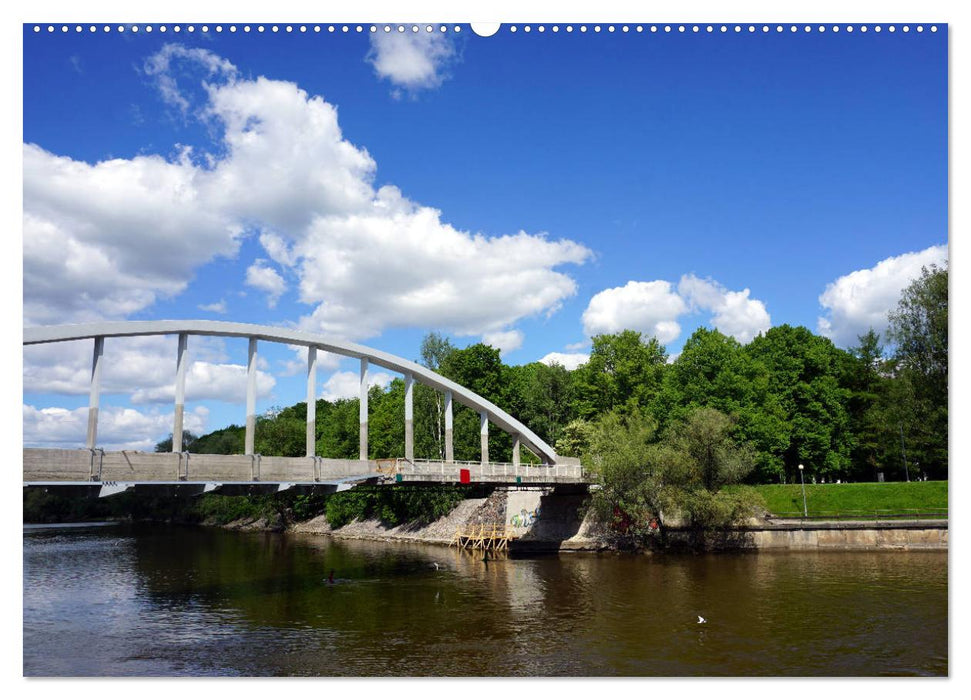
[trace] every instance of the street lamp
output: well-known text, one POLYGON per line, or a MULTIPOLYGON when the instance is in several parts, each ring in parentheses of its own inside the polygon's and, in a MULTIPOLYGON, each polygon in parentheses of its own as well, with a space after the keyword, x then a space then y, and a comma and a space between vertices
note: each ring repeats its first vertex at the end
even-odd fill
POLYGON ((799 464, 798 466, 802 488, 802 492, 804 504, 804 517, 808 518, 808 512, 806 498, 805 486, 803 474, 804 468, 803 464, 799 464))

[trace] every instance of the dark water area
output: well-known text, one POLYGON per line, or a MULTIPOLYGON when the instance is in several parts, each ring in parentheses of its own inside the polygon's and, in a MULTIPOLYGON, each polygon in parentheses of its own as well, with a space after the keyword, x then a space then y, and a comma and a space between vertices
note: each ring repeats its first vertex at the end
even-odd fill
POLYGON ((849 552, 639 556, 619 554, 582 554, 483 561, 481 555, 435 546, 333 540, 322 536, 234 532, 206 528, 114 525, 101 527, 25 527, 23 536, 24 626, 24 674, 28 676, 838 676, 948 675, 947 553, 936 552, 849 552))

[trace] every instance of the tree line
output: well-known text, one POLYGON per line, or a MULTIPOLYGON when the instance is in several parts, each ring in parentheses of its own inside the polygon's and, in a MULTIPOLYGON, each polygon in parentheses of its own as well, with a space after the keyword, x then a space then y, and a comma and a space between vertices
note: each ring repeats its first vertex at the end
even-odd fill
MULTIPOLYGON (((589 360, 572 371, 558 364, 506 365, 497 349, 480 343, 461 349, 436 332, 424 337, 419 362, 486 398, 524 423, 562 455, 589 458, 610 423, 639 433, 647 445, 665 435, 688 451, 691 429, 713 430, 745 453, 746 473, 734 475, 749 483, 799 482, 798 465, 804 464, 806 480, 859 481, 948 478, 947 268, 929 267, 907 287, 891 316, 885 339, 871 330, 846 351, 803 327, 775 326, 745 345, 711 328, 697 328, 674 359, 658 341, 630 330, 593 337, 589 360)), ((386 388, 372 387, 369 392, 369 451, 372 458, 402 457, 404 453, 404 381, 396 378, 386 388)), ((327 458, 358 458, 358 399, 316 401, 316 453, 327 458)), ((306 403, 301 403, 262 415, 257 421, 255 447, 263 455, 303 456, 306 449, 306 403)), ((415 384, 415 455, 419 458, 444 458, 444 396, 431 388, 415 384)), ((457 460, 480 459, 479 416, 469 408, 457 406, 454 412, 454 451, 457 460)), ((242 453, 245 428, 233 425, 200 437, 188 436, 184 448, 197 453, 242 453)), ((488 434, 491 460, 511 461, 512 437, 495 429, 488 434)), ((171 437, 156 447, 170 450, 171 437)))

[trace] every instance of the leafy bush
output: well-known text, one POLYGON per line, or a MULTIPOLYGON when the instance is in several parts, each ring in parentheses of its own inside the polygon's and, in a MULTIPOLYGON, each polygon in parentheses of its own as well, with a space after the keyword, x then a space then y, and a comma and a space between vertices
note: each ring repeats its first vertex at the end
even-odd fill
POLYGON ((407 522, 427 524, 450 513, 470 492, 467 487, 421 487, 396 485, 389 487, 360 487, 328 496, 326 503, 326 514, 328 522, 333 528, 339 528, 356 519, 360 520, 376 518, 388 525, 394 526, 407 522))

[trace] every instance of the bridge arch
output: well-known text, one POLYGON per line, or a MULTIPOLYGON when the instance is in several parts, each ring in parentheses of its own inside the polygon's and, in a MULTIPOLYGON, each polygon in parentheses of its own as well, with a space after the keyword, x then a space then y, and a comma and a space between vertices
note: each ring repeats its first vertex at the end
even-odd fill
POLYGON ((480 413, 483 461, 488 462, 488 422, 512 435, 514 440, 513 463, 519 463, 519 444, 524 445, 548 464, 557 464, 556 452, 525 425, 486 399, 421 365, 383 351, 298 330, 251 324, 202 320, 161 320, 108 322, 24 328, 23 345, 32 345, 90 339, 94 341, 87 441, 88 448, 95 449, 100 393, 100 377, 105 338, 158 335, 177 335, 179 339, 176 367, 175 412, 173 434, 173 450, 178 450, 182 442, 187 339, 191 335, 247 338, 249 342, 247 378, 246 454, 254 453, 257 343, 261 341, 308 347, 308 397, 307 440, 308 456, 314 456, 313 425, 316 401, 316 353, 318 349, 346 357, 359 359, 361 363, 361 430, 360 459, 367 460, 367 397, 369 364, 374 364, 405 376, 406 459, 413 460, 413 424, 412 385, 416 380, 445 394, 446 462, 454 461, 452 453, 452 399, 480 413))

